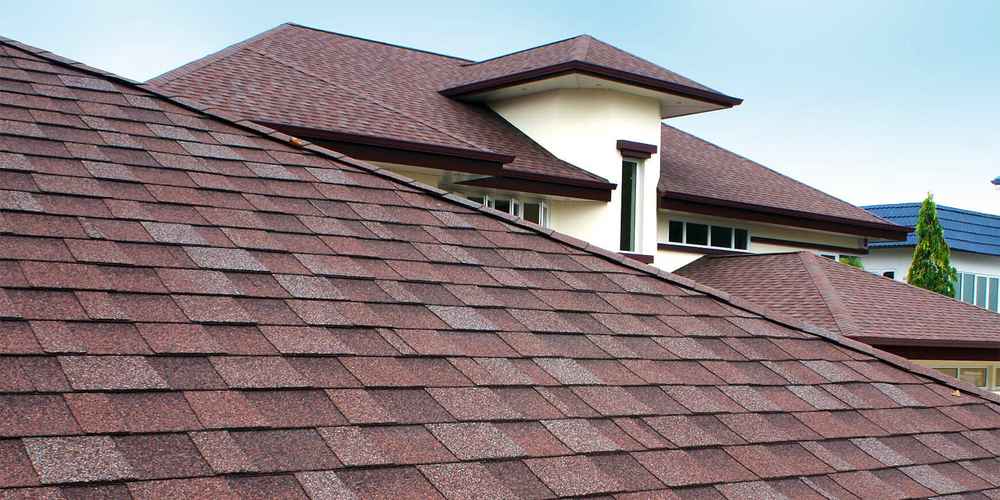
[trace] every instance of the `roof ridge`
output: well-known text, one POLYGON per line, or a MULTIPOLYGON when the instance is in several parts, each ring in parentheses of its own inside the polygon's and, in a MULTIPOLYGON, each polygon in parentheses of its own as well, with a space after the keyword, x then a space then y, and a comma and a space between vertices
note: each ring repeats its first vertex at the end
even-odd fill
POLYGON ((187 75, 197 70, 215 63, 237 53, 248 45, 274 33, 288 28, 294 26, 290 23, 283 23, 275 27, 243 40, 232 44, 203 57, 187 63, 177 68, 169 70, 146 81, 146 85, 158 85, 167 83, 176 79, 187 75))
POLYGON ((496 152, 455 135, 447 131, 442 130, 415 117, 411 114, 396 108, 362 93, 356 92, 348 87, 328 80, 322 76, 300 67, 296 64, 281 59, 265 51, 249 47, 243 49, 252 51, 255 53, 294 70, 342 90, 390 111, 407 117, 417 123, 429 128, 478 150, 492 153, 496 152))
POLYGON ((309 30, 316 31, 321 33, 343 37, 365 42, 377 44, 406 50, 467 62, 472 62, 472 60, 465 58, 417 48, 402 45, 338 32, 315 27, 293 22, 287 22, 286 25, 309 30))
POLYGON ((765 165, 701 137, 692 134, 681 129, 665 123, 661 121, 661 126, 672 129, 678 132, 703 142, 713 147, 756 165, 784 178, 801 185, 812 191, 821 195, 837 201, 857 208, 880 220, 884 223, 895 225, 899 225, 866 210, 862 207, 858 206, 825 192, 765 165))
MULTIPOLYGON (((945 205, 936 204, 937 211, 944 211, 984 217, 984 218, 1000 220, 1000 214, 994 214, 967 209, 945 205)), ((921 207, 922 202, 906 202, 904 203, 862 206, 862 208, 869 209, 921 207)))
POLYGON ((856 327, 852 316, 841 299, 839 294, 817 260, 823 258, 806 251, 796 252, 810 277, 832 318, 840 330, 841 335, 853 335, 856 331, 856 327))
POLYGON ((523 49, 503 54, 489 58, 477 61, 472 61, 468 64, 462 65, 465 67, 473 66, 485 63, 499 59, 534 50, 558 44, 589 35, 581 34, 546 43, 523 49))
POLYGON ((395 182, 415 188, 427 194, 465 207, 506 223, 547 237, 560 243, 654 277, 673 285, 702 293, 728 305, 760 316, 775 323, 824 339, 840 346, 866 354, 908 372, 932 379, 944 385, 978 397, 989 402, 1000 403, 1000 395, 967 384, 929 368, 918 365, 906 359, 834 333, 779 312, 774 311, 720 290, 700 284, 692 280, 634 260, 619 253, 598 247, 571 236, 565 235, 484 206, 463 197, 405 177, 385 169, 277 131, 246 119, 238 118, 191 100, 169 96, 151 87, 14 40, 0 36, 0 42, 49 61, 108 79, 121 84, 141 89, 169 102, 231 125, 285 144, 291 144, 333 161, 350 165, 395 182))

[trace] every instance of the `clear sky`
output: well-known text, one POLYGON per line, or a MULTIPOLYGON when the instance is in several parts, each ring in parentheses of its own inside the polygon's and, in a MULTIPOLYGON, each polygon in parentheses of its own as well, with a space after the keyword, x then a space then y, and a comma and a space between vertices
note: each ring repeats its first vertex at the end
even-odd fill
POLYGON ((745 101, 734 109, 672 120, 674 125, 858 205, 919 200, 931 190, 939 203, 1000 214, 1000 194, 989 183, 1000 171, 1000 1, 839 0, 835 2, 795 1, 590 1, 416 2, 260 1, 224 2, 179 0, 156 2, 115 1, 31 2, 1 1, 0 34, 141 81, 287 21, 473 59, 482 59, 580 34, 586 33, 745 101))

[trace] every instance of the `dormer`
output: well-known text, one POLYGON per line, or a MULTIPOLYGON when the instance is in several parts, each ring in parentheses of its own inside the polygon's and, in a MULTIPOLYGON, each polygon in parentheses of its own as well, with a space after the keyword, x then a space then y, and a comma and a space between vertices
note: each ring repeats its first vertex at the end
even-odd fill
POLYGON ((610 206, 591 209, 581 203, 572 212, 574 220, 556 221, 556 227, 569 228, 567 232, 605 247, 631 253, 650 255, 656 252, 657 185, 660 179, 659 149, 662 119, 728 108, 742 102, 591 37, 583 34, 573 38, 479 62, 466 64, 456 70, 440 93, 451 98, 488 107, 559 159, 607 180, 616 185, 610 196, 610 206))

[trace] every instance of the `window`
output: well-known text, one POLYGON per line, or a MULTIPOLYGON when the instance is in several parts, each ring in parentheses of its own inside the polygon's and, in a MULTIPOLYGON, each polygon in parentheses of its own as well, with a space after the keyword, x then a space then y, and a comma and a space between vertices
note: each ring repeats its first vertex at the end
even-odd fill
POLYGON ((943 374, 959 379, 962 381, 981 388, 987 388, 990 384, 989 367, 983 366, 964 366, 960 367, 943 366, 933 368, 943 374))
POLYGON ((548 227, 549 209, 547 203, 541 200, 536 200, 520 199, 508 196, 497 196, 485 194, 469 194, 465 195, 468 199, 487 206, 496 210, 516 216, 544 227, 548 227))
POLYGON ((622 163, 621 192, 621 210, 620 249, 624 251, 635 251, 637 246, 636 233, 638 215, 637 213, 639 189, 639 164, 635 161, 625 159, 622 163))
POLYGON ((669 220, 667 239, 669 243, 711 247, 744 251, 748 250, 750 238, 748 230, 744 229, 675 220, 669 220))
POLYGON ((837 261, 839 260, 839 256, 836 254, 820 253, 819 255, 822 257, 832 260, 837 261))
POLYGON ((955 284, 955 298, 964 302, 975 305, 994 312, 998 312, 998 302, 1000 302, 1000 277, 989 276, 972 273, 959 272, 955 284))
POLYGON ((891 279, 895 279, 896 275, 896 271, 893 269, 864 269, 873 274, 891 279))

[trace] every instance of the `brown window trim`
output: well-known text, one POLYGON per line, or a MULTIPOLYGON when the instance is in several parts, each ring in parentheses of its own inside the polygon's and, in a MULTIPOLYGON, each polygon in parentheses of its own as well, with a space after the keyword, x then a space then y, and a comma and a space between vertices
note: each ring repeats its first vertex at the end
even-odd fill
POLYGON ((654 145, 620 139, 616 143, 616 148, 621 152, 623 156, 638 159, 647 159, 658 152, 658 147, 654 145))

